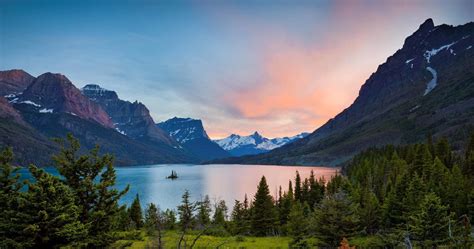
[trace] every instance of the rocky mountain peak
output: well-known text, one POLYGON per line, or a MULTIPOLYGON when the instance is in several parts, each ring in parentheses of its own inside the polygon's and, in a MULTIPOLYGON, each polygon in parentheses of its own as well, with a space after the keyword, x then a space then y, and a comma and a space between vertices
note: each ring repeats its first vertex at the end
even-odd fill
POLYGON ((78 116, 85 119, 93 120, 106 127, 112 128, 113 124, 110 118, 107 114, 101 107, 84 96, 79 89, 77 89, 67 77, 61 74, 45 73, 36 78, 32 83, 19 98, 18 103, 28 103, 37 107, 41 107, 45 110, 51 110, 51 112, 63 112, 78 116))
POLYGON ((35 78, 26 72, 22 70, 18 69, 14 69, 12 70, 0 71, 0 96, 10 95, 11 94, 18 94, 25 90, 33 81, 35 78))

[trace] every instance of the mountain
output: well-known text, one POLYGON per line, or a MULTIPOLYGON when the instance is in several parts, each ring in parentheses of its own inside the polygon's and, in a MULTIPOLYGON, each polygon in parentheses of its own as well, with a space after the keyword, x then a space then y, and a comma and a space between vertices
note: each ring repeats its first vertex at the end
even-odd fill
POLYGON ((181 118, 176 117, 157 124, 157 126, 164 130, 184 147, 192 153, 202 161, 207 161, 231 156, 230 154, 209 138, 204 128, 201 120, 186 118, 181 118))
POLYGON ((410 36, 405 41, 403 47, 387 59, 369 78, 362 86, 356 99, 351 105, 305 138, 262 155, 228 159, 224 163, 249 163, 295 165, 338 165, 348 160, 355 154, 370 147, 388 144, 404 144, 422 141, 430 134, 435 138, 443 136, 449 137, 457 149, 467 139, 469 131, 474 129, 474 23, 457 26, 444 25, 435 26, 432 20, 428 19, 410 36))
POLYGON ((29 74, 22 70, 14 69, 15 70, 0 71, 0 96, 4 96, 10 94, 17 94, 23 91, 32 83, 35 78, 29 74))
POLYGON ((84 95, 63 75, 59 74, 45 73, 34 79, 22 93, 8 92, 8 101, 0 101, 0 136, 3 140, 0 144, 14 147, 14 151, 17 155, 17 163, 35 162, 41 165, 47 165, 51 163, 49 159, 51 154, 58 151, 58 146, 49 140, 53 137, 63 137, 70 132, 81 141, 82 150, 91 149, 97 144, 101 146, 101 152, 114 154, 118 165, 154 164, 159 163, 177 163, 196 162, 197 160, 191 156, 189 152, 179 148, 177 143, 163 132, 167 142, 160 142, 150 139, 135 139, 118 132, 110 116, 101 106, 84 95))
POLYGON ((172 146, 180 146, 164 131, 156 126, 146 106, 136 101, 132 103, 132 102, 120 100, 116 92, 102 88, 98 85, 94 84, 88 84, 81 89, 82 93, 93 101, 100 105, 107 113, 111 118, 115 126, 116 130, 123 134, 135 139, 147 139, 154 142, 163 143, 172 146))
POLYGON ((302 138, 310 134, 308 133, 302 133, 292 137, 286 137, 269 139, 262 136, 257 132, 254 132, 253 134, 246 136, 242 136, 233 134, 228 137, 223 139, 215 140, 216 143, 225 150, 229 152, 233 156, 253 155, 262 153, 267 152, 274 149, 282 146, 286 144, 302 138))
POLYGON ((23 93, 12 100, 12 103, 27 104, 42 108, 38 111, 52 113, 56 112, 63 113, 69 113, 83 119, 92 120, 105 127, 112 128, 114 126, 108 114, 97 104, 93 102, 83 95, 65 76, 61 74, 46 73, 41 75, 33 81, 23 93))

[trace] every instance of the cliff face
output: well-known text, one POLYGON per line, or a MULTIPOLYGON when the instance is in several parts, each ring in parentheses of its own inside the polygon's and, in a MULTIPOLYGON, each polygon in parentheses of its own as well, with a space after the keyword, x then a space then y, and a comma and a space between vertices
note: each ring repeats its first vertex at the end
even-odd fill
POLYGON ((179 118, 175 117, 168 120, 157 124, 157 126, 165 131, 180 144, 180 145, 191 153, 201 161, 207 161, 219 158, 229 157, 231 155, 228 153, 208 137, 201 120, 189 118, 179 118))
POLYGON ((136 101, 132 103, 132 102, 121 100, 118 96, 115 91, 108 90, 104 89, 97 85, 90 84, 82 88, 82 93, 90 99, 100 105, 107 113, 111 118, 116 128, 119 132, 135 139, 148 139, 152 141, 159 142, 173 146, 177 146, 178 145, 168 134, 158 127, 156 127, 147 107, 141 103, 136 101))
POLYGON ((113 128, 114 126, 107 113, 97 104, 87 98, 63 75, 59 74, 45 73, 36 78, 31 84, 15 102, 34 105, 41 108, 44 112, 59 112, 72 114, 87 120, 92 120, 108 128, 113 128))
POLYGON ((14 70, 0 71, 0 96, 3 96, 11 94, 18 94, 25 90, 33 81, 35 78, 29 74, 22 70, 14 70))

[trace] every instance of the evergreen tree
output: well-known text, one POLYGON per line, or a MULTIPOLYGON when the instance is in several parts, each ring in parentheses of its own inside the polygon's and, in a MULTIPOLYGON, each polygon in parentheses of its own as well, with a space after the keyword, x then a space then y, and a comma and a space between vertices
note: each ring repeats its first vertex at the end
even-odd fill
POLYGON ((283 233, 286 233, 286 228, 285 226, 288 222, 289 217, 291 209, 294 204, 294 202, 292 194, 288 193, 284 193, 282 197, 280 202, 280 206, 278 210, 279 220, 280 227, 283 229, 283 233))
POLYGON ((252 218, 251 223, 252 229, 252 233, 257 236, 264 236, 272 234, 275 232, 275 225, 277 217, 274 206, 273 200, 268 187, 266 180, 264 176, 262 176, 257 189, 252 206, 252 218))
POLYGON ((302 192, 301 179, 300 175, 298 171, 296 171, 295 183, 294 196, 295 200, 301 202, 302 196, 302 192))
POLYGON ((129 212, 130 218, 133 223, 134 224, 136 229, 141 229, 143 226, 143 216, 140 201, 138 193, 135 198, 130 207, 129 212))
POLYGON ((443 163, 446 167, 450 169, 453 165, 453 161, 452 150, 447 139, 448 138, 442 137, 436 144, 435 154, 443 163))
POLYGON ((304 239, 308 231, 308 227, 309 223, 306 215, 305 215, 303 206, 299 201, 292 206, 289 216, 288 227, 288 233, 292 238, 291 244, 295 247, 300 248, 305 247, 302 242, 304 239))
POLYGON ((208 195, 206 195, 203 200, 197 203, 197 211, 198 211, 197 215, 196 220, 198 227, 199 228, 201 229, 209 225, 211 221, 210 214, 212 210, 211 209, 211 205, 210 200, 208 195))
POLYGON ((34 166, 30 166, 29 170, 36 182, 28 184, 27 199, 28 197, 28 205, 25 211, 30 215, 29 226, 25 229, 32 233, 35 248, 58 248, 61 246, 77 243, 83 240, 87 232, 86 226, 79 221, 79 209, 75 204, 75 200, 72 191, 56 177, 34 166))
POLYGON ((110 233, 113 227, 113 221, 121 210, 118 205, 118 201, 128 190, 128 186, 124 191, 119 191, 114 188, 116 177, 115 171, 113 165, 113 157, 109 155, 99 156, 99 147, 97 146, 87 154, 79 155, 80 147, 79 141, 70 134, 68 134, 67 141, 58 140, 58 143, 63 147, 58 155, 53 156, 56 168, 64 178, 63 182, 71 189, 75 197, 75 202, 79 210, 79 218, 82 223, 88 225, 88 241, 91 246, 101 247, 111 243, 113 238, 110 233))
POLYGON ((247 233, 248 231, 246 226, 245 225, 245 213, 246 211, 242 202, 235 200, 234 208, 233 209, 231 214, 232 228, 232 234, 237 235, 243 235, 247 233))
POLYGON ((227 218, 227 213, 228 209, 226 205, 224 200, 220 200, 215 206, 215 209, 213 217, 213 221, 212 221, 214 225, 223 226, 225 225, 225 222, 227 218))
POLYGON ((30 217, 24 212, 27 201, 25 197, 25 194, 20 191, 24 185, 19 181, 20 176, 17 172, 20 168, 13 168, 11 162, 13 159, 13 153, 11 148, 5 148, 0 154, 0 248, 16 248, 31 247, 32 245, 31 234, 23 232, 28 224, 28 220, 30 217))
POLYGON ((427 146, 423 144, 420 144, 417 149, 415 158, 412 164, 411 170, 411 174, 412 173, 416 172, 418 175, 423 176, 425 175, 425 171, 431 167, 432 163, 432 156, 427 146))
POLYGON ((376 196, 373 191, 368 190, 364 189, 361 197, 361 201, 359 202, 360 206, 360 210, 359 214, 362 226, 365 227, 367 234, 374 234, 378 231, 381 220, 381 209, 380 204, 376 196))
POLYGON ((182 231, 186 231, 188 229, 192 227, 194 221, 193 218, 193 214, 195 206, 194 205, 190 200, 190 194, 188 190, 185 190, 184 194, 182 196, 182 200, 181 205, 178 206, 179 222, 180 228, 182 231))
POLYGON ((314 215, 314 222, 316 234, 320 241, 325 245, 334 247, 338 246, 340 241, 345 237, 347 238, 355 235, 358 230, 359 224, 358 208, 349 198, 345 192, 340 191, 332 195, 327 196, 315 210, 314 215))
POLYGON ((446 242, 449 238, 448 228, 449 224, 450 215, 448 214, 447 207, 442 205, 440 198, 433 193, 429 193, 424 196, 421 202, 419 211, 410 216, 410 221, 409 225, 410 231, 415 239, 419 242, 421 247, 428 248, 432 248, 446 242))
POLYGON ((149 235, 153 235, 155 231, 159 230, 159 229, 161 225, 160 212, 156 205, 153 203, 149 203, 145 211, 145 218, 144 227, 146 228, 147 232, 149 235))
POLYGON ((168 209, 167 209, 163 212, 162 217, 163 215, 163 228, 168 230, 172 230, 176 229, 176 212, 172 210, 168 209))

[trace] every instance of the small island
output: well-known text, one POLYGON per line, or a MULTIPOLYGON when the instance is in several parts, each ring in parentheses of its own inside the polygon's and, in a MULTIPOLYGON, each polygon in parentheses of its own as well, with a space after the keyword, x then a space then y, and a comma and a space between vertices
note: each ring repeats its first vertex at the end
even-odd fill
POLYGON ((176 172, 177 171, 172 170, 171 175, 170 175, 165 178, 170 179, 172 179, 173 180, 178 178, 178 176, 176 172))

